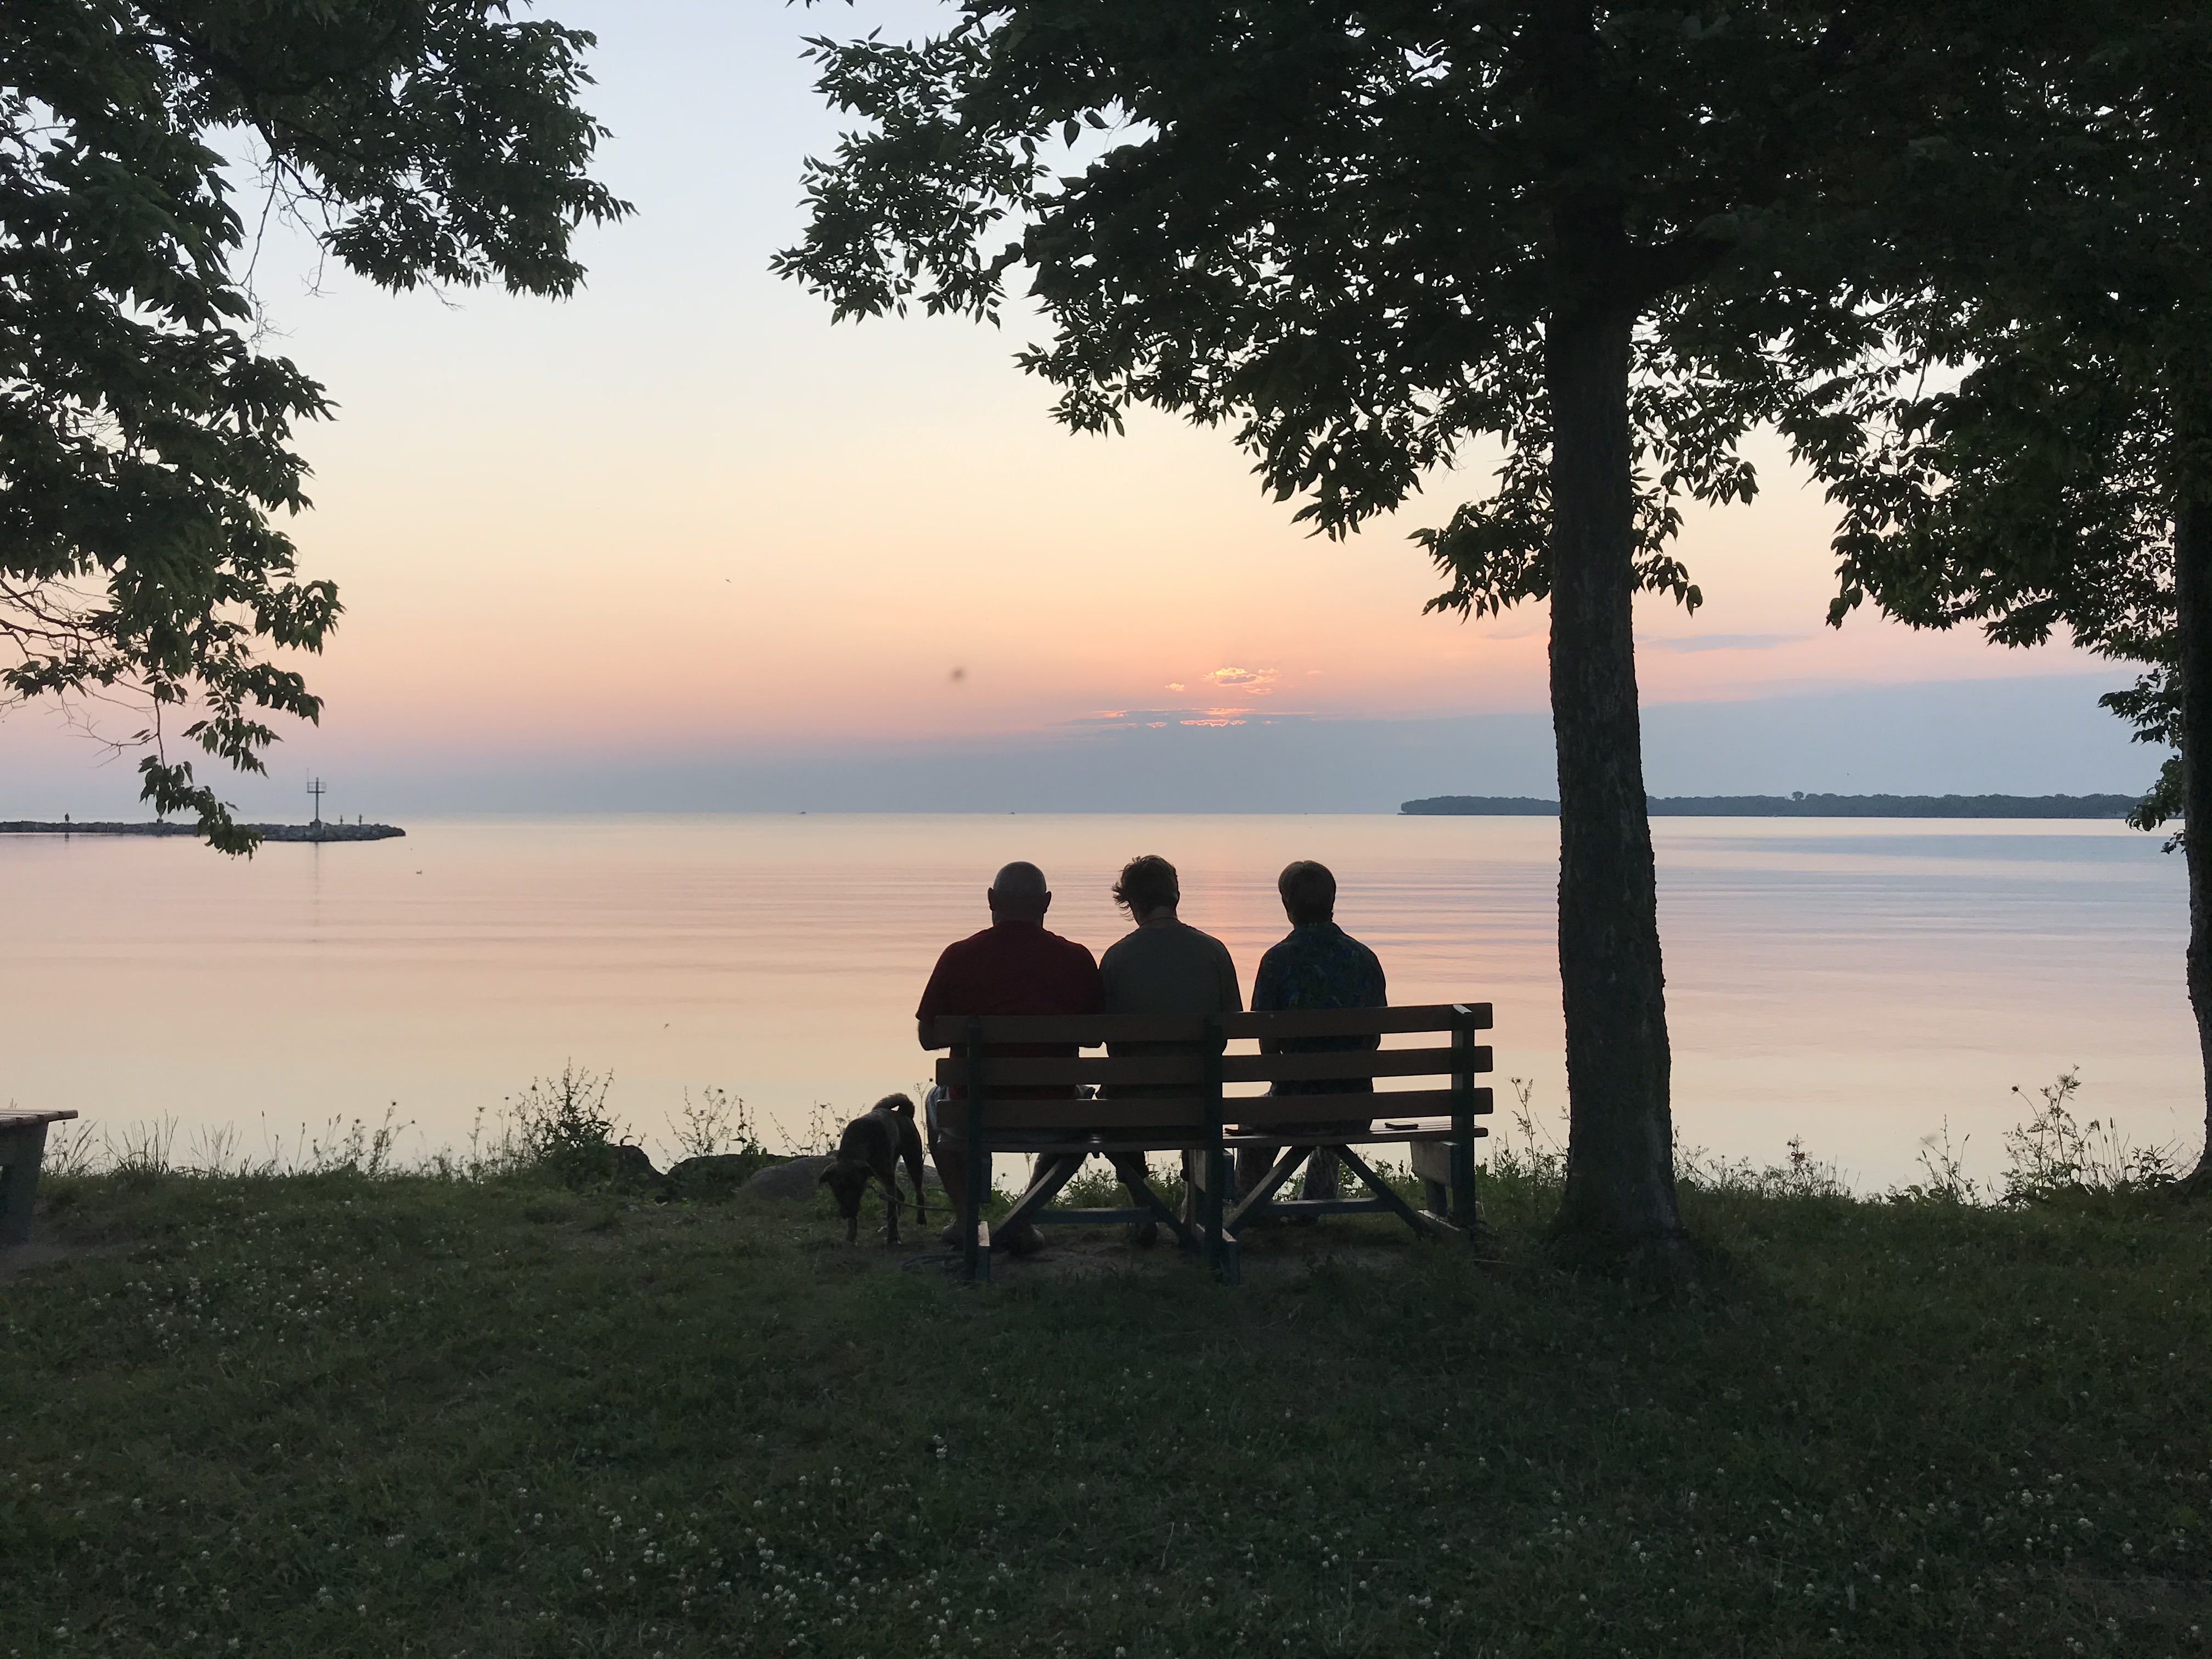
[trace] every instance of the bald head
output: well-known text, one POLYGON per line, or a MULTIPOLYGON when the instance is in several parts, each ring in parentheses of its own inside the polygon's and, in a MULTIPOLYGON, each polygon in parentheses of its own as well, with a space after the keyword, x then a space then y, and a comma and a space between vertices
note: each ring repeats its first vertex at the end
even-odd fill
POLYGON ((993 921, 1041 922, 1048 909, 1051 896, 1044 874, 1036 865, 1017 860, 1000 869, 987 896, 993 921))

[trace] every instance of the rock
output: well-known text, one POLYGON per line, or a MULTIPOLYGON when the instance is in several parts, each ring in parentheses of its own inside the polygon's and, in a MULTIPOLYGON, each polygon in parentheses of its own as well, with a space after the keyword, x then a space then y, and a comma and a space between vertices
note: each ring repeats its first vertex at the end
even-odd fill
POLYGON ((595 1139, 579 1139, 544 1148, 537 1158, 538 1168, 575 1192, 592 1192, 611 1189, 657 1196, 663 1189, 664 1179, 644 1149, 631 1143, 614 1144, 595 1139))
POLYGON ((665 1189, 670 1198, 702 1202, 725 1201, 745 1187, 768 1160, 757 1152, 700 1156, 685 1158, 671 1168, 665 1177, 665 1189))
POLYGON ((817 1186, 821 1171, 835 1160, 830 1155, 811 1155, 795 1158, 763 1168, 753 1176, 743 1189, 748 1196, 787 1201, 810 1198, 817 1186))
POLYGON ((643 1187, 658 1186, 663 1179, 643 1148, 627 1143, 610 1146, 607 1151, 612 1168, 612 1177, 616 1183, 643 1187))

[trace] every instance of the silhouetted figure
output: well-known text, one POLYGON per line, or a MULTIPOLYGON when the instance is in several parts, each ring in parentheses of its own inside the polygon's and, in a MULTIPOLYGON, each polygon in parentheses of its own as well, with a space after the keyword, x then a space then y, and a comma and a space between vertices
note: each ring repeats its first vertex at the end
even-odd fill
POLYGON ((1127 863, 1112 890, 1116 902, 1127 911, 1135 927, 1107 950, 1100 963, 1107 1012, 1117 1014, 1211 1014, 1241 1012, 1243 1006, 1236 969, 1228 950, 1218 939, 1179 921, 1180 877, 1166 859, 1147 854, 1127 863))
MULTIPOLYGON (((1279 878, 1279 892, 1292 931, 1265 953, 1254 982, 1253 1011, 1385 1007, 1387 997, 1384 973, 1374 951, 1344 933, 1333 921, 1337 884, 1332 872, 1319 862, 1301 860, 1285 867, 1279 878)), ((1379 1048, 1380 1036, 1282 1039, 1264 1044, 1270 1053, 1355 1052, 1379 1048)), ((1316 1151, 1309 1161, 1303 1189, 1304 1197, 1334 1199, 1339 1193, 1340 1164, 1332 1152, 1316 1151)), ((1276 1083, 1272 1096, 1373 1094, 1373 1082, 1364 1079, 1276 1083)), ((1240 1149, 1238 1178, 1244 1191, 1266 1173, 1273 1155, 1263 1149, 1240 1149)), ((1340 1137, 1364 1133, 1372 1116, 1315 1120, 1316 1131, 1340 1137)))
MULTIPOLYGON (((1102 1012, 1103 991, 1098 967, 1087 947, 1048 931, 1042 926, 1052 898, 1043 873, 1033 864, 1015 861, 1000 870, 986 896, 993 925, 945 948, 923 992, 916 1015, 924 1047, 928 1046, 927 1022, 946 1015, 1083 1015, 1102 1012)), ((958 1218, 966 1191, 966 1157, 944 1151, 939 1134, 938 1108, 944 1093, 933 1087, 926 1108, 930 1151, 956 1215, 945 1243, 957 1243, 958 1218)), ((1074 1057, 1079 1050, 1073 1044, 992 1044, 986 1048, 987 1057, 1074 1057)), ((1036 1085, 1006 1091, 1020 1099, 1073 1097, 1073 1085, 1036 1085)), ((1018 1253, 1026 1253, 1042 1242, 1031 1225, 1006 1243, 1018 1253)), ((990 1160, 985 1158, 987 1196, 990 1160)))
MULTIPOLYGON (((1179 921, 1180 881, 1175 867, 1163 857, 1146 854, 1125 865, 1112 895, 1128 913, 1136 927, 1106 951, 1100 964, 1108 1014, 1218 1014, 1242 1011, 1243 1004, 1236 969, 1227 949, 1218 939, 1179 921)), ((1109 1042, 1109 1054, 1115 1057, 1197 1052, 1194 1042, 1109 1042)), ((1103 1091, 1115 1099, 1188 1096, 1188 1089, 1176 1085, 1120 1085, 1103 1091)), ((1143 1155, 1128 1152, 1113 1159, 1125 1182, 1143 1173, 1143 1155)), ((1157 1238, 1157 1224, 1148 1220, 1134 1224, 1131 1237, 1142 1245, 1157 1238)))

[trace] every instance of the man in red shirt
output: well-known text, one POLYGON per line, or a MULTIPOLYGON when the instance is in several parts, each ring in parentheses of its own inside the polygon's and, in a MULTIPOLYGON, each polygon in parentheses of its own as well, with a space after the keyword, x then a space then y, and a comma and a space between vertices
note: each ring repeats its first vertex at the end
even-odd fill
MULTIPOLYGON (((931 1048, 928 1024, 939 1017, 1004 1014, 1092 1014, 1103 1010, 1103 989, 1096 962, 1087 947, 1045 930, 1042 924, 1052 897, 1042 870, 1027 862, 1014 862, 1000 870, 987 894, 992 927, 945 948, 925 988, 916 1014, 921 1045, 931 1048)), ((933 1090, 927 1120, 931 1154, 957 1218, 967 1185, 964 1161, 940 1146, 933 1090)), ((1074 1057, 1074 1045, 992 1044, 988 1054, 1011 1057, 1074 1057)), ((1042 1086, 1019 1091, 1029 1097, 1073 1097, 1073 1088, 1042 1086)), ((1008 1246, 1024 1254, 1042 1242, 1030 1226, 1008 1246)), ((957 1218, 946 1242, 957 1242, 957 1218)))

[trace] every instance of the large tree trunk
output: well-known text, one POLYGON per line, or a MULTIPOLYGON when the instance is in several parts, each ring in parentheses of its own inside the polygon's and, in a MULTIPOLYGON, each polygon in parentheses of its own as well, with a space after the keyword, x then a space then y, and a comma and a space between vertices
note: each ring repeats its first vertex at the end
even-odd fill
POLYGON ((2188 498, 2177 509, 2174 534, 2176 626, 2178 638, 2185 850, 2188 877, 2190 933, 2186 950, 2186 978, 2206 1079, 2207 1144, 2189 1185, 2198 1191, 2212 1190, 2212 757, 2201 745, 2212 733, 2212 502, 2188 498))
POLYGON ((1670 1073, 1654 867, 1643 772, 1632 629, 1634 507, 1627 401, 1632 310, 1597 305, 1555 318, 1547 335, 1545 368, 1553 426, 1551 689, 1558 756, 1561 843, 1559 944, 1564 998, 1571 1127, 1565 1194, 1554 1232, 1571 1249, 1614 1258, 1671 1251, 1681 1235, 1673 1170, 1670 1073))

